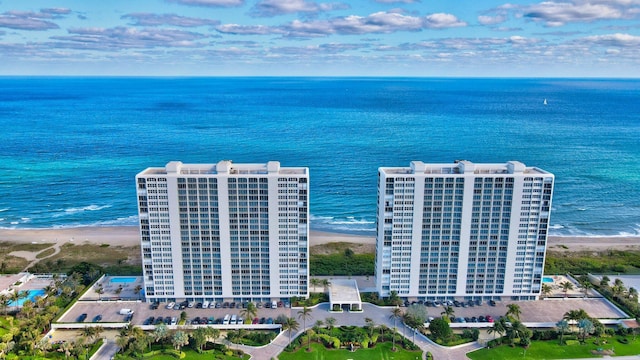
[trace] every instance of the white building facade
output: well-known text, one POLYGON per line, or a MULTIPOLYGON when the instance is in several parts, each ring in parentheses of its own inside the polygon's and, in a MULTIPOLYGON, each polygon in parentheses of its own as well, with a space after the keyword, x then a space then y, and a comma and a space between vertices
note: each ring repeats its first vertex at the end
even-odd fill
POLYGON ((234 164, 230 161, 221 161, 216 164, 185 164, 175 161, 163 167, 145 169, 136 176, 145 294, 147 301, 266 301, 284 299, 294 296, 308 297, 308 246, 309 227, 308 188, 309 182, 308 167, 284 168, 276 160, 263 164, 234 164))
POLYGON ((451 164, 427 164, 414 160, 409 167, 383 167, 379 169, 375 281, 380 296, 389 296, 393 290, 401 297, 423 300, 483 300, 493 299, 534 300, 540 295, 545 258, 554 180, 554 174, 513 161, 502 164, 477 164, 467 161, 457 161, 451 164))

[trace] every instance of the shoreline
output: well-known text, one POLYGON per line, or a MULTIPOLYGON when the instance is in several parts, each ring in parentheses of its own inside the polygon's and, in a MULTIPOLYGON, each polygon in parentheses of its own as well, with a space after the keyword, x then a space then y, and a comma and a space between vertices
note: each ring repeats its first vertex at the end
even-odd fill
MULTIPOLYGON (((137 226, 88 226, 86 227, 33 229, 0 229, 0 243, 4 241, 22 243, 52 243, 60 245, 67 243, 74 243, 81 244, 86 242, 96 244, 109 244, 115 246, 130 247, 139 246, 139 230, 137 226)), ((609 249, 622 250, 640 250, 640 236, 549 236, 547 250, 552 251, 600 251, 609 249)), ((375 244, 375 235, 360 235, 338 232, 311 230, 309 238, 309 246, 321 245, 333 242, 345 242, 363 244, 375 244)))

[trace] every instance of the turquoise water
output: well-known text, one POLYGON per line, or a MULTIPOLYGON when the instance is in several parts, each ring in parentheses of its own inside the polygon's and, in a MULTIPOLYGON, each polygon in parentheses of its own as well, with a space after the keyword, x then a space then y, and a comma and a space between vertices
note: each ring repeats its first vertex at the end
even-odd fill
POLYGON ((553 283, 554 281, 554 279, 550 277, 543 277, 542 282, 545 283, 553 283))
POLYGON ((0 77, 0 228, 24 228, 126 225, 137 225, 135 174, 150 166, 163 166, 170 161, 215 163, 223 159, 251 163, 279 160, 283 166, 306 166, 310 168, 310 224, 313 229, 373 234, 375 230, 377 170, 379 166, 408 166, 411 160, 448 164, 457 159, 492 163, 517 160, 555 173, 556 182, 550 228, 553 235, 640 235, 640 80, 572 79, 434 79, 412 78, 76 78, 0 77))
MULTIPOLYGON (((44 289, 37 289, 35 290, 26 290, 28 295, 26 298, 22 298, 17 302, 17 306, 21 306, 23 305, 25 301, 29 300, 33 302, 35 302, 35 298, 39 296, 41 297, 42 296, 46 293, 44 289)), ((12 301, 9 301, 8 306, 16 306, 16 302, 12 301)))
POLYGON ((113 283, 131 283, 136 282, 137 278, 133 277, 120 277, 116 278, 111 278, 110 282, 113 283))

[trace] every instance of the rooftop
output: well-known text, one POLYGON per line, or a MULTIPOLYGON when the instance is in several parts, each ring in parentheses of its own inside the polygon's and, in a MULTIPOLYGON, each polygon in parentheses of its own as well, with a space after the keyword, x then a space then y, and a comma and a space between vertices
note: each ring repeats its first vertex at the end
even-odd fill
POLYGON ((457 160, 453 163, 443 164, 427 164, 421 161, 412 161, 409 167, 381 167, 379 171, 389 174, 514 174, 551 175, 551 174, 537 167, 528 167, 523 163, 516 161, 509 161, 503 164, 491 163, 478 164, 463 160, 457 160))
POLYGON ((164 168, 157 167, 147 168, 138 175, 210 175, 223 174, 238 175, 261 174, 288 174, 303 175, 307 174, 308 169, 304 167, 280 167, 280 162, 276 161, 272 161, 262 164, 235 164, 228 160, 223 160, 215 164, 185 164, 179 161, 170 161, 164 168))

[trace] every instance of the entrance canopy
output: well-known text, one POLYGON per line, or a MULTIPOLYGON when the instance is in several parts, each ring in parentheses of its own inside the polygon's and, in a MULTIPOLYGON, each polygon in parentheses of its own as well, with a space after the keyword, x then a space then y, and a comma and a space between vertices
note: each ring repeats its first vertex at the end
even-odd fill
POLYGON ((349 305, 350 310, 356 310, 358 311, 362 310, 362 304, 356 280, 348 279, 332 279, 331 282, 329 295, 330 299, 330 309, 333 309, 335 304, 341 307, 344 305, 349 305))

